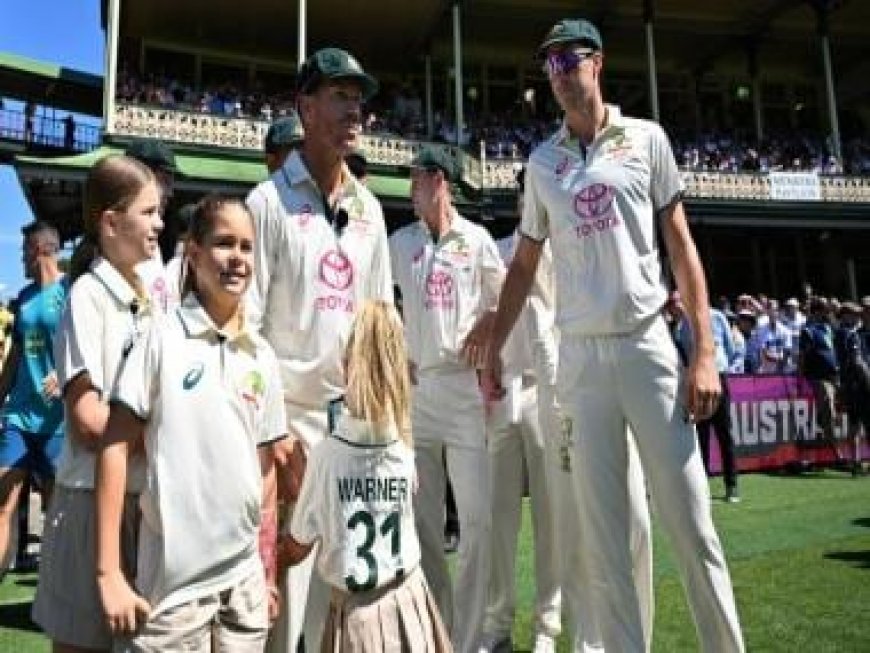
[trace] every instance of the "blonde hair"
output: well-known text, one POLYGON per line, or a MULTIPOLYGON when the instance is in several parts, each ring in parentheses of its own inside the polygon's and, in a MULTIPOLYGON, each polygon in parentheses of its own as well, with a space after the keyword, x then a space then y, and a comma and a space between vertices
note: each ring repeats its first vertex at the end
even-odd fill
POLYGON ((90 170, 86 180, 84 194, 83 236, 73 253, 70 265, 70 276, 73 281, 86 272, 97 255, 101 252, 100 239, 100 219, 104 211, 113 210, 122 211, 127 209, 136 199, 144 187, 155 180, 153 173, 143 164, 136 160, 123 155, 109 155, 99 160, 90 170))
POLYGON ((410 446, 412 442, 410 416, 410 383, 402 324, 394 307, 389 303, 378 300, 370 300, 365 302, 355 318, 345 353, 347 374, 346 403, 351 414, 375 426, 375 432, 387 433, 392 423, 396 426, 400 439, 410 446))

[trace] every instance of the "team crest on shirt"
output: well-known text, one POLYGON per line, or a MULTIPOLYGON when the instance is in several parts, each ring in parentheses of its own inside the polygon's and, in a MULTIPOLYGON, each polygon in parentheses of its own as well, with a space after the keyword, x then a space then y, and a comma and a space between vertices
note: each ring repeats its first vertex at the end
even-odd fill
POLYGON ((615 191, 613 187, 600 183, 595 183, 582 188, 575 194, 573 202, 573 210, 578 219, 575 229, 578 238, 587 238, 596 234, 611 230, 620 224, 620 220, 614 208, 615 191))
POLYGON ((265 381, 261 373, 257 370, 251 370, 242 379, 240 394, 242 398, 247 404, 252 406, 255 410, 259 409, 262 400, 265 393, 265 381))
POLYGON ((633 143, 629 137, 623 132, 606 143, 603 149, 603 157, 613 159, 619 162, 624 160, 633 151, 633 143))
POLYGON ((446 243, 439 253, 452 264, 457 265, 467 265, 471 258, 471 248, 464 236, 458 236, 458 237, 446 243))
POLYGON ((412 256, 412 264, 416 264, 420 262, 424 255, 425 251, 425 247, 420 247, 418 251, 412 256))

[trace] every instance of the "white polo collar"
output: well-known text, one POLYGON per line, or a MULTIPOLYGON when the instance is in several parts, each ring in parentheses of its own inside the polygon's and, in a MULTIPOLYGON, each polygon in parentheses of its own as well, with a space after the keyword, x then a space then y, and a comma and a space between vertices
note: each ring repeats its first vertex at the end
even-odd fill
POLYGON ((247 321, 243 319, 240 330, 234 335, 228 334, 219 329, 199 302, 193 292, 187 294, 177 309, 177 314, 189 337, 204 338, 211 335, 223 337, 227 342, 231 342, 253 351, 256 347, 253 333, 247 325, 247 321))
MULTIPOLYGON (((625 130, 626 122, 621 113, 620 108, 616 105, 606 104, 606 121, 597 139, 605 135, 610 136, 611 131, 621 133, 625 130)), ((556 145, 564 145, 577 140, 577 137, 571 133, 569 128, 565 119, 563 118, 562 124, 556 133, 554 141, 556 145)))
POLYGON ((114 266, 107 259, 98 256, 91 264, 90 271, 106 288, 109 292, 120 304, 130 307, 137 306, 137 312, 149 306, 149 298, 140 296, 136 291, 114 266))

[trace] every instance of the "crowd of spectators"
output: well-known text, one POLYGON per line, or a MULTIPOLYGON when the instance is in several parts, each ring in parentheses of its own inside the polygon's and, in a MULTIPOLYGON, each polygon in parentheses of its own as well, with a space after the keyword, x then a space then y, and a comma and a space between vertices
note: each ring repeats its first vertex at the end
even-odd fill
MULTIPOLYGON (((672 133, 675 153, 682 168, 697 171, 728 172, 812 171, 822 174, 870 174, 870 143, 857 138, 843 142, 843 162, 839 161, 833 154, 829 143, 819 135, 791 131, 769 132, 759 145, 751 134, 722 130, 699 135, 682 132, 672 133)), ((294 92, 265 89, 262 82, 207 84, 200 88, 163 74, 151 74, 140 77, 122 67, 119 76, 117 98, 126 102, 208 114, 270 121, 289 112, 294 106, 294 92)), ((555 120, 525 117, 514 106, 510 111, 486 116, 469 115, 459 137, 460 144, 477 154, 482 142, 487 157, 493 159, 525 158, 535 146, 549 136, 559 125, 555 120)), ((370 106, 364 127, 368 133, 413 139, 425 139, 427 130, 423 104, 418 94, 405 87, 384 94, 370 106)), ((449 143, 457 143, 456 125, 439 113, 434 115, 434 140, 449 143)))
POLYGON ((860 139, 851 139, 844 144, 844 166, 833 154, 828 142, 816 135, 794 132, 771 133, 758 145, 755 140, 736 132, 729 132, 705 133, 699 137, 682 134, 673 137, 675 153, 681 166, 685 168, 699 171, 732 172, 812 171, 821 174, 870 174, 870 147, 860 139))
POLYGON ((870 326, 870 295, 864 297, 859 304, 841 300, 835 297, 827 298, 808 294, 802 299, 791 297, 783 301, 763 295, 742 294, 734 301, 722 295, 713 304, 724 313, 732 326, 732 334, 738 354, 731 363, 731 373, 742 374, 794 374, 799 372, 800 337, 812 304, 824 306, 824 319, 835 329, 839 326, 845 312, 854 312, 856 305, 862 313, 863 324, 870 326))

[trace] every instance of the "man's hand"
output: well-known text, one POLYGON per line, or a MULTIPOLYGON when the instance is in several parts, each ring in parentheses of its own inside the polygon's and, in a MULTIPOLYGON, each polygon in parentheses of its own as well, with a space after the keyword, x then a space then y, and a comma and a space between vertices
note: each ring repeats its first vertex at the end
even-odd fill
POLYGON ((473 368, 482 369, 486 368, 492 328, 494 323, 496 314, 494 310, 489 310, 482 314, 470 331, 463 342, 460 352, 460 358, 473 368))
POLYGON ((146 621, 151 611, 151 607, 148 602, 132 590, 120 570, 98 575, 97 583, 107 625, 113 635, 119 635, 128 636, 134 634, 146 621))
POLYGON ((686 381, 687 385, 686 390, 688 417, 695 422, 702 421, 710 418, 715 411, 721 396, 722 390, 719 375, 715 365, 713 355, 709 353, 703 354, 699 353, 688 369, 686 381))
POLYGON ((278 502, 295 502, 300 490, 307 463, 307 456, 304 445, 298 437, 292 435, 275 443, 274 448, 278 479, 278 502))

